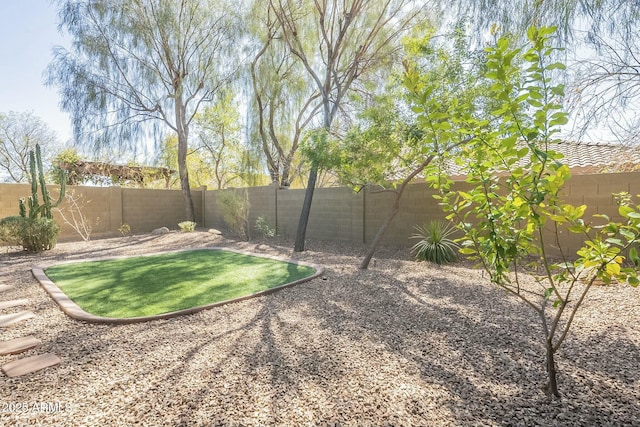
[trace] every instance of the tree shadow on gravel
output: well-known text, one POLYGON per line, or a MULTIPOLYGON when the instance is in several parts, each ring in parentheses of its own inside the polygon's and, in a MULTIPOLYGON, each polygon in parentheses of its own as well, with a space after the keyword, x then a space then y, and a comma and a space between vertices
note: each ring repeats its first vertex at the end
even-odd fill
POLYGON ((475 272, 462 268, 433 269, 427 274, 405 275, 401 267, 358 272, 351 268, 326 270, 325 277, 260 298, 218 308, 187 317, 127 326, 94 326, 75 322, 51 341, 51 350, 73 360, 68 372, 77 374, 80 388, 84 369, 100 363, 128 363, 125 355, 114 351, 118 346, 132 349, 130 358, 153 359, 155 363, 128 376, 123 374, 98 391, 107 399, 135 386, 136 393, 127 405, 157 415, 162 411, 149 401, 171 402, 171 412, 178 415, 180 425, 291 424, 293 410, 308 411, 310 419, 300 416, 295 424, 309 422, 313 424, 436 425, 434 411, 442 411, 441 425, 598 425, 637 426, 639 417, 637 378, 640 351, 634 342, 623 337, 611 339, 605 335, 568 335, 567 353, 558 355, 560 391, 566 396, 561 402, 549 403, 540 388, 546 379, 541 328, 535 315, 519 301, 505 296, 498 288, 455 279, 475 272), (579 356, 580 350, 597 344, 600 357, 597 361, 579 356), (623 358, 635 358, 636 372, 616 369, 623 358), (593 376, 612 380, 591 381, 593 376), (265 412, 251 418, 252 412, 265 412), (139 347, 147 353, 135 353, 139 347))
MULTIPOLYGON (((611 402, 608 398, 618 395, 620 391, 612 384, 601 385, 601 397, 590 399, 588 406, 574 402, 573 394, 584 395, 589 385, 568 374, 581 366, 573 367, 560 358, 560 387, 566 398, 560 403, 548 401, 540 388, 546 379, 541 328, 535 315, 518 301, 504 296, 500 290, 486 286, 461 285, 446 279, 435 278, 429 283, 420 283, 420 279, 402 279, 395 275, 378 272, 359 272, 346 277, 350 287, 331 288, 331 280, 337 276, 328 271, 327 282, 316 285, 326 288, 328 292, 306 292, 314 298, 306 301, 308 316, 319 320, 322 328, 331 331, 332 336, 342 336, 354 343, 362 342, 363 337, 383 344, 385 352, 406 360, 419 367, 423 383, 445 387, 453 398, 446 402, 457 424, 490 423, 517 425, 563 425, 567 423, 595 423, 603 425, 632 425, 640 414, 634 395, 611 402)), ((297 367, 303 381, 316 381, 322 386, 323 381, 318 379, 318 371, 329 377, 346 378, 344 366, 349 366, 348 355, 343 359, 322 360, 307 366, 301 364, 297 367)), ((610 361, 600 366, 598 373, 605 376, 617 375, 602 368, 614 366, 616 358, 638 355, 638 347, 625 340, 618 344, 605 340, 601 349, 601 359, 610 361)), ((279 366, 283 357, 272 349, 277 346, 270 330, 265 328, 263 337, 279 366)), ((285 370, 274 373, 273 380, 294 383, 285 370)), ((591 345, 580 337, 570 336, 578 348, 591 345)), ((296 358, 313 359, 312 351, 296 358)), ((340 273, 340 280, 345 281, 344 274, 340 273)))

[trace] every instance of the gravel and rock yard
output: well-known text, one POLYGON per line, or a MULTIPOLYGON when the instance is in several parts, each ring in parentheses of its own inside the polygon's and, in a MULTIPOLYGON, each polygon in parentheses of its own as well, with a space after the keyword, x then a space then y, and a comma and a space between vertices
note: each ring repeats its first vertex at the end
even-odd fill
MULTIPOLYGON (((207 232, 149 235, 60 244, 53 250, 40 255, 27 255, 0 247, 0 280, 15 287, 0 294, 1 300, 27 299, 36 317, 0 332, 2 341, 32 334, 42 341, 42 345, 19 356, 51 352, 63 359, 58 366, 18 378, 0 377, 0 425, 92 426, 167 425, 194 426, 307 426, 323 425, 352 426, 640 426, 640 290, 626 286, 594 287, 577 317, 573 329, 557 357, 561 402, 550 402, 541 390, 546 377, 539 319, 519 301, 490 285, 480 272, 462 264, 444 267, 410 261, 407 250, 382 249, 370 271, 359 271, 356 264, 366 247, 311 241, 303 254, 292 254, 289 244, 281 241, 237 242, 207 232), (32 277, 31 266, 47 262, 113 255, 130 255, 205 246, 221 246, 296 258, 326 266, 324 277, 273 294, 177 318, 123 326, 86 324, 67 317, 32 277), (15 409, 22 404, 36 411, 25 413, 15 409)), ((0 356, 0 365, 15 360, 15 356, 0 356)))

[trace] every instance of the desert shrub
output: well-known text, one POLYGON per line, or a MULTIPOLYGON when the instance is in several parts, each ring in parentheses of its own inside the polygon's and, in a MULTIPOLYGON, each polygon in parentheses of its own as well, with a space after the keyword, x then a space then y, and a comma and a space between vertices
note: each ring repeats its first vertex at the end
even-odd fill
POLYGON ((191 232, 195 231, 196 225, 196 223, 192 221, 183 221, 178 224, 178 225, 182 232, 191 232))
POLYGON ((24 249, 30 252, 40 252, 54 248, 57 242, 57 237, 60 231, 59 225, 51 219, 47 218, 25 218, 24 227, 22 237, 23 241, 22 244, 24 249))
POLYGON ((416 259, 420 261, 428 261, 437 264, 446 264, 456 261, 456 254, 459 248, 458 244, 451 238, 456 229, 453 225, 444 221, 432 221, 422 226, 415 226, 416 233, 409 238, 414 239, 419 239, 417 243, 412 247, 412 251, 416 259))
POLYGON ((118 230, 121 234, 123 237, 128 236, 131 232, 131 228, 129 224, 125 223, 123 223, 118 229, 118 230))
POLYGON ((228 228, 239 237, 245 240, 249 240, 249 209, 250 205, 246 190, 226 190, 218 193, 218 199, 222 212, 223 219, 228 228))
POLYGON ((261 216, 257 218, 255 228, 260 233, 263 238, 271 238, 276 236, 276 228, 272 227, 270 222, 268 218, 261 216))
POLYGON ((22 246, 24 250, 31 252, 40 252, 54 248, 57 242, 57 237, 60 231, 59 225, 53 220, 46 218, 35 218, 16 216, 4 218, 0 223, 0 236, 2 241, 11 245, 22 246))
POLYGON ((0 241, 7 245, 14 246, 21 246, 22 242, 21 231, 23 227, 24 218, 20 216, 9 216, 11 217, 6 217, 0 220, 0 241))

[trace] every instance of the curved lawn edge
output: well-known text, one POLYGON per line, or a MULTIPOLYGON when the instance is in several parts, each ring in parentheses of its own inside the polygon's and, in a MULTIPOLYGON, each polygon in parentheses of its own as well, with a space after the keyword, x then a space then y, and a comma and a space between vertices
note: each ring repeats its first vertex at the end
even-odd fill
POLYGON ((267 254, 258 254, 247 251, 221 247, 207 247, 203 248, 194 248, 165 251, 133 256, 114 256, 63 261, 43 265, 33 266, 32 273, 42 287, 69 317, 90 323, 109 324, 127 324, 166 319, 195 313, 205 310, 262 296, 315 279, 324 273, 324 267, 313 263, 267 254), (315 269, 315 273, 310 276, 288 283, 251 294, 214 303, 156 315, 126 318, 114 318, 97 316, 85 311, 72 300, 46 275, 45 270, 53 266, 66 264, 134 258, 182 252, 199 251, 205 250, 221 250, 251 256, 275 260, 283 262, 305 266, 315 269))

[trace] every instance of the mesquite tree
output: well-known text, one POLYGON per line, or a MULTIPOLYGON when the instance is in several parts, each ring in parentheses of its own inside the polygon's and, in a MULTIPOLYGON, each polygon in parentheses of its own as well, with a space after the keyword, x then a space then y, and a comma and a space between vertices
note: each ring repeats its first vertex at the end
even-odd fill
POLYGON ((536 313, 541 322, 548 374, 547 393, 553 397, 560 397, 556 375, 555 355, 566 339, 577 311, 596 280, 609 284, 614 280, 634 286, 638 285, 637 268, 640 264, 637 248, 640 238, 640 205, 634 205, 629 198, 621 198, 619 213, 623 221, 613 221, 605 215, 596 215, 599 226, 584 218, 586 206, 574 206, 563 201, 560 193, 570 174, 569 167, 562 163, 562 155, 549 149, 550 143, 558 143, 557 134, 568 119, 560 104, 564 96, 564 86, 553 84, 550 75, 564 66, 560 63, 549 63, 548 59, 552 52, 550 40, 555 28, 532 28, 528 30, 529 46, 523 49, 513 48, 507 38, 501 38, 494 47, 488 49, 486 77, 493 81, 487 95, 499 102, 489 118, 476 132, 475 138, 464 149, 458 160, 466 169, 472 189, 468 191, 443 191, 443 202, 449 219, 458 221, 463 234, 461 252, 477 259, 488 273, 492 283, 518 298, 536 313), (542 270, 533 288, 525 284, 517 273, 532 257, 536 260, 533 264, 542 270), (582 237, 585 245, 575 254, 569 254, 563 248, 561 233, 573 233, 582 237), (555 263, 550 253, 551 246, 559 248, 562 261, 555 263), (550 239, 545 229, 555 230, 555 237, 550 239))
POLYGON ((252 98, 249 124, 251 133, 260 146, 265 158, 271 182, 284 188, 289 187, 298 172, 300 162, 298 151, 306 128, 314 120, 321 105, 318 103, 319 93, 315 85, 309 85, 304 66, 296 58, 280 35, 281 27, 270 7, 264 7, 264 2, 257 0, 254 5, 253 13, 255 21, 251 32, 256 52, 250 64, 250 70, 252 98))
POLYGON ((403 69, 391 75, 383 93, 366 97, 360 102, 361 112, 356 118, 357 122, 342 138, 332 138, 325 134, 314 135, 304 150, 307 156, 320 166, 335 171, 342 184, 359 191, 368 186, 371 192, 391 192, 393 199, 387 216, 377 231, 359 267, 366 269, 389 227, 400 210, 400 202, 408 185, 420 178, 427 177, 429 181, 438 180, 444 162, 471 140, 473 126, 477 116, 482 114, 478 99, 483 87, 483 79, 477 78, 477 60, 470 61, 464 36, 459 33, 448 34, 447 40, 456 39, 455 48, 439 42, 432 31, 404 39, 403 69))
MULTIPOLYGON (((305 1, 283 0, 270 0, 270 5, 279 25, 278 36, 283 38, 293 56, 301 62, 311 85, 315 86, 320 94, 321 116, 317 127, 329 133, 346 96, 363 74, 379 67, 398 53, 400 36, 423 15, 424 3, 411 0, 309 0, 305 1)), ((315 187, 318 175, 318 166, 312 163, 297 231, 294 251, 303 251, 307 226, 315 187)))
POLYGON ((187 220, 195 220, 186 161, 189 147, 189 128, 201 105, 210 102, 217 91, 227 83, 238 61, 230 61, 227 56, 237 35, 236 20, 229 5, 219 0, 98 0, 63 0, 61 4, 62 27, 68 31, 73 39, 72 52, 59 48, 55 51, 55 58, 49 69, 49 83, 60 87, 62 98, 61 107, 72 114, 74 134, 79 141, 93 140, 97 144, 105 145, 139 141, 150 127, 158 131, 163 124, 178 135, 178 164, 187 220))

